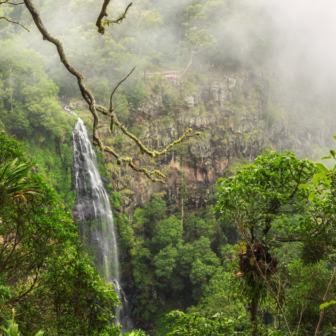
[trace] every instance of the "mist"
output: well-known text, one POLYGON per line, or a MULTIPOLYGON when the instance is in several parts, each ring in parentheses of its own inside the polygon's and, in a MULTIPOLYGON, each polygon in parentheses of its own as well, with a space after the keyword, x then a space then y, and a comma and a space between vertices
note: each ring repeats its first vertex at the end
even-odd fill
POLYGON ((320 1, 308 0, 284 0, 280 1, 274 0, 251 0, 250 5, 256 9, 262 11, 270 18, 273 54, 270 63, 284 74, 295 79, 309 79, 316 89, 320 90, 333 89, 336 81, 336 22, 335 18, 336 8, 336 2, 332 0, 324 0, 320 1))

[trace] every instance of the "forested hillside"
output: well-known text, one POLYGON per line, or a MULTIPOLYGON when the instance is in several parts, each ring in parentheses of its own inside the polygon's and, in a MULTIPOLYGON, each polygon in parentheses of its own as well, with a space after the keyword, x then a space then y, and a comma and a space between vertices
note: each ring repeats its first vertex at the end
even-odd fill
POLYGON ((14 1, 0 1, 0 248, 0 324, 10 328, 17 322, 22 335, 32 335, 40 330, 49 335, 119 335, 119 305, 130 306, 133 335, 231 335, 238 333, 249 335, 331 335, 335 330, 335 289, 334 230, 335 188, 334 147, 336 101, 332 84, 303 71, 279 63, 279 40, 275 18, 257 2, 242 0, 207 1, 203 0, 136 0, 130 7, 126 1, 70 0, 26 0, 21 4, 14 1), (108 251, 106 260, 99 256, 99 243, 94 230, 105 232, 107 225, 95 209, 91 172, 74 161, 74 155, 83 164, 89 149, 78 153, 82 135, 75 127, 79 117, 83 120, 93 145, 100 177, 113 212, 118 248, 118 276, 101 272, 102 264, 111 263, 113 253, 108 251), (96 23, 104 3, 110 3, 101 25, 96 23), (51 38, 40 27, 32 9, 36 8, 51 38), (66 59, 52 41, 55 37, 62 43, 66 59))

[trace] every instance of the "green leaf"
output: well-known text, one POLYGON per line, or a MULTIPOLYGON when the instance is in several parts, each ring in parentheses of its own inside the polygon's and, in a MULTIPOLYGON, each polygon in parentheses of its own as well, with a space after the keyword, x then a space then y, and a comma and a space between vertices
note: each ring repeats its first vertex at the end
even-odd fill
POLYGON ((12 323, 9 328, 11 336, 18 336, 18 324, 14 323, 12 323))
POLYGON ((312 181, 315 187, 318 187, 319 182, 319 178, 321 178, 317 175, 319 174, 315 174, 313 177, 312 181))
POLYGON ((325 304, 321 304, 319 308, 322 309, 323 309, 329 306, 329 305, 336 304, 336 301, 334 300, 332 300, 332 301, 324 303, 325 304))
POLYGON ((332 137, 335 139, 336 141, 336 135, 332 137))
POLYGON ((308 199, 311 203, 313 200, 314 200, 316 192, 314 191, 312 191, 309 196, 308 199))
POLYGON ((0 326, 0 330, 2 330, 3 331, 5 336, 11 336, 9 329, 8 330, 6 329, 4 328, 6 327, 0 326))
POLYGON ((310 185, 306 184, 301 184, 300 186, 299 184, 299 189, 314 189, 314 187, 310 185))
POLYGON ((322 160, 327 159, 331 159, 331 155, 327 156, 325 156, 321 158, 322 160))
POLYGON ((324 164, 320 163, 316 163, 317 168, 323 173, 327 174, 328 172, 329 174, 329 171, 324 164))
POLYGON ((324 173, 319 173, 314 175, 312 180, 314 185, 316 186, 314 187, 318 187, 319 183, 319 180, 322 178, 327 179, 326 176, 326 174, 324 173))
POLYGON ((330 154, 335 158, 336 152, 334 150, 330 150, 330 154))
POLYGON ((326 189, 330 188, 331 183, 331 179, 327 178, 325 178, 325 181, 323 185, 323 188, 326 189))
POLYGON ((43 336, 44 335, 44 331, 40 331, 34 336, 43 336))

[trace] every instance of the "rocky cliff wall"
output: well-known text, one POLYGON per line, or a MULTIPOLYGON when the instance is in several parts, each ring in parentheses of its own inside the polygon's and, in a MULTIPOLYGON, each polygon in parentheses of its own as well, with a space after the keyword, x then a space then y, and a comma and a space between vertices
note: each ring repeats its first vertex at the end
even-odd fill
MULTIPOLYGON (((113 158, 106 154, 104 160, 110 176, 105 183, 112 183, 115 191, 127 190, 123 195, 125 207, 117 210, 125 212, 131 217, 136 207, 141 206, 148 201, 151 193, 162 193, 172 212, 176 210, 180 197, 182 171, 186 179, 189 207, 196 208, 205 205, 211 189, 219 178, 232 173, 242 165, 252 161, 267 148, 279 151, 292 150, 302 157, 316 158, 324 148, 329 146, 332 138, 332 130, 336 129, 334 121, 328 122, 324 119, 322 110, 305 116, 305 98, 298 101, 287 95, 289 87, 272 72, 263 72, 255 73, 242 71, 238 73, 224 74, 208 74, 200 80, 173 80, 160 76, 150 78, 147 83, 149 98, 136 109, 129 103, 130 116, 127 127, 136 130, 138 136, 148 148, 160 150, 178 138, 189 128, 203 133, 200 137, 191 139, 155 160, 141 154, 134 144, 116 129, 113 140, 107 127, 101 128, 101 133, 108 143, 125 155, 132 156, 138 165, 161 170, 167 175, 167 184, 149 182, 146 177, 127 168, 118 166, 113 158), (178 98, 178 103, 173 106, 170 102, 172 98, 178 98), (276 82, 277 89, 273 90, 276 82)), ((81 115, 89 116, 85 109, 82 101, 72 103, 72 108, 82 107, 81 115)))

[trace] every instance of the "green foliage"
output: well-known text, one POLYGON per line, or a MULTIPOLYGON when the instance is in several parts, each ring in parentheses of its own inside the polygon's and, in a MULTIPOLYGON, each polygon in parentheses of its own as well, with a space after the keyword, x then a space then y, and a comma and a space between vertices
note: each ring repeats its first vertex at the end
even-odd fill
MULTIPOLYGON (((0 262, 3 266, 0 271, 1 287, 1 305, 2 319, 8 317, 8 308, 15 307, 18 312, 17 319, 23 334, 29 334, 36 333, 40 327, 52 334, 69 332, 79 335, 96 335, 106 332, 110 335, 119 335, 119 328, 112 325, 113 313, 111 309, 119 303, 112 284, 107 284, 98 274, 97 270, 92 265, 92 261, 83 254, 82 245, 77 234, 77 228, 66 211, 58 194, 38 174, 31 174, 29 178, 39 191, 39 195, 25 193, 26 202, 22 202, 18 197, 3 206, 0 210, 0 262)), ((0 157, 4 165, 15 160, 31 165, 24 156, 22 150, 22 144, 1 135, 0 150, 0 157)))
POLYGON ((4 92, 0 97, 1 104, 5 107, 1 119, 6 129, 13 133, 20 135, 20 137, 34 135, 35 132, 42 133, 47 133, 53 137, 64 137, 68 130, 68 121, 73 125, 75 117, 68 117, 62 113, 56 97, 58 93, 58 87, 49 79, 42 66, 43 58, 39 54, 32 50, 25 50, 12 40, 0 41, 0 79, 4 92))
MULTIPOLYGON (((314 332, 320 317, 320 307, 323 302, 319 292, 324 294, 331 277, 332 272, 327 270, 320 262, 313 265, 306 265, 301 261, 296 260, 289 266, 289 270, 292 276, 291 279, 291 285, 288 290, 288 295, 286 305, 286 316, 291 326, 295 328, 302 313, 301 324, 302 332, 309 333, 314 332)), ((335 306, 331 306, 325 309, 322 329, 330 325, 334 325, 335 306)), ((333 281, 331 292, 328 293, 327 300, 334 298, 336 294, 334 287, 335 281, 333 281)))
MULTIPOLYGON (((129 266, 133 276, 135 285, 139 290, 138 307, 133 314, 141 314, 142 318, 153 319, 159 313, 161 305, 174 299, 175 295, 181 295, 181 302, 186 307, 200 302, 210 282, 221 262, 212 248, 212 243, 215 247, 227 241, 215 238, 221 230, 213 215, 213 208, 209 206, 197 215, 189 214, 185 223, 193 223, 181 226, 181 221, 175 215, 167 216, 166 211, 166 204, 159 195, 152 195, 150 200, 142 209, 137 208, 133 217, 133 223, 130 223, 124 214, 117 216, 118 231, 120 235, 120 245, 124 251, 128 252, 130 259, 129 266), (142 311, 145 306, 147 311, 142 311)), ((208 302, 203 301, 203 307, 207 306, 208 302)), ((222 306, 228 306, 229 302, 224 302, 222 306)))
POLYGON ((152 244, 161 248, 163 248, 170 244, 176 246, 178 242, 182 239, 182 233, 183 229, 179 220, 174 216, 172 216, 164 220, 157 225, 154 230, 154 236, 153 234, 152 244))
POLYGON ((28 156, 36 162, 38 162, 35 169, 59 192, 60 196, 64 201, 68 209, 71 209, 75 201, 76 196, 75 191, 72 190, 71 172, 71 168, 73 161, 72 147, 70 147, 66 144, 50 138, 43 139, 42 144, 35 138, 31 139, 27 139, 28 144, 25 146, 28 156))
MULTIPOLYGON (((32 300, 39 302, 43 301, 48 302, 47 310, 49 314, 43 318, 46 330, 50 331, 55 330, 62 335, 69 332, 79 335, 99 335, 106 332, 110 335, 119 335, 119 328, 115 327, 111 322, 114 317, 113 308, 116 307, 119 301, 114 290, 112 283, 106 283, 99 275, 97 270, 91 266, 92 263, 88 256, 84 256, 80 246, 64 246, 65 249, 54 258, 47 261, 47 271, 42 272, 40 281, 43 285, 36 289, 33 294, 32 300)), ((29 305, 30 309, 22 321, 27 323, 27 328, 32 321, 41 319, 38 311, 39 307, 35 305, 29 305)), ((20 308, 23 310, 27 308, 27 304, 22 304, 20 308)))
MULTIPOLYGON (((12 320, 9 321, 9 326, 7 330, 4 326, 0 326, 0 328, 3 332, 5 336, 18 336, 20 335, 18 329, 18 324, 16 324, 14 318, 14 314, 15 310, 13 308, 13 316, 12 320)), ((35 336, 42 336, 44 335, 44 331, 38 331, 35 336)))
POLYGON ((133 225, 135 231, 138 235, 144 232, 152 232, 157 222, 164 219, 165 217, 166 205, 162 198, 151 194, 151 200, 145 205, 143 209, 137 208, 134 214, 133 220, 134 224, 133 225))
POLYGON ((26 163, 19 163, 17 158, 12 161, 6 164, 0 162, 0 209, 11 201, 17 198, 21 198, 25 203, 26 201, 25 195, 38 195, 38 184, 35 184, 29 177, 29 172, 32 168, 32 164, 26 163))
POLYGON ((145 86, 141 81, 140 83, 134 84, 133 83, 128 85, 125 90, 125 95, 127 99, 132 105, 135 109, 139 108, 143 102, 147 99, 148 99, 148 92, 145 86))
POLYGON ((126 333, 123 335, 128 336, 146 336, 144 332, 140 330, 134 330, 130 333, 126 333))
POLYGON ((238 299, 238 291, 235 291, 232 285, 232 274, 222 267, 217 267, 215 274, 211 278, 198 305, 188 308, 188 313, 197 312, 209 318, 220 312, 226 316, 238 318, 239 316, 246 317, 246 312, 244 299, 238 299))
POLYGON ((172 332, 168 333, 168 336, 172 336, 177 335, 179 336, 184 335, 200 336, 207 335, 211 336, 224 335, 231 335, 235 334, 235 329, 240 326, 240 320, 231 318, 219 313, 213 316, 213 318, 207 318, 203 317, 200 313, 192 313, 188 315, 180 311, 174 311, 168 314, 171 321, 171 326, 172 332))
POLYGON ((253 243, 267 238, 267 234, 270 230, 275 223, 278 229, 289 235, 298 234, 297 227, 291 219, 291 213, 303 213, 308 193, 305 189, 299 189, 300 185, 310 180, 316 171, 316 168, 314 164, 305 159, 298 160, 293 153, 287 152, 280 154, 269 150, 267 153, 258 157, 254 163, 244 167, 232 178, 219 180, 219 201, 216 207, 216 211, 220 212, 225 220, 230 221, 238 225, 240 230, 246 230, 246 234, 249 236, 253 243), (293 210, 288 214, 289 208, 293 210), (295 203, 292 201, 295 197, 295 203))

